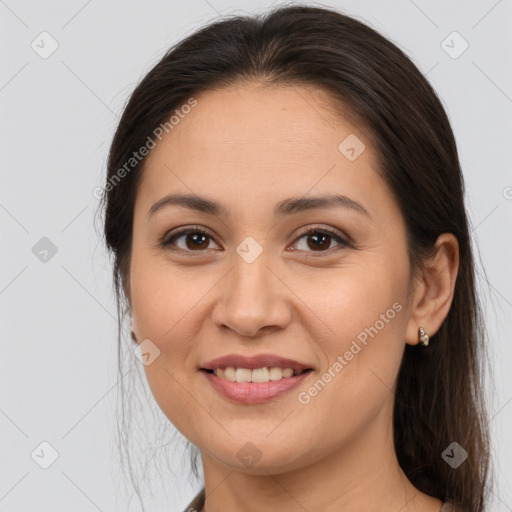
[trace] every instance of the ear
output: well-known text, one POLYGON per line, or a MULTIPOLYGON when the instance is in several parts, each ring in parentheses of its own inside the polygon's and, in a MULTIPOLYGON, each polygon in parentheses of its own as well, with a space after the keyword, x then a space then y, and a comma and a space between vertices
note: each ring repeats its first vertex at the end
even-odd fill
POLYGON ((437 238, 435 255, 429 260, 425 262, 425 270, 417 280, 413 294, 411 305, 411 312, 406 331, 406 342, 411 345, 418 345, 418 327, 423 327, 427 333, 431 337, 437 332, 447 315, 451 306, 459 265, 459 245, 455 236, 450 233, 444 233, 437 238))

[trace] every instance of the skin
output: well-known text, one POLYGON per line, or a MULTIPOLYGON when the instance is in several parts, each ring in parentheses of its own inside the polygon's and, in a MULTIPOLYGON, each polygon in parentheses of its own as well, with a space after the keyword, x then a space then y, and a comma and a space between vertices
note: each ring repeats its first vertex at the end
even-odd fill
POLYGON ((452 234, 439 236, 437 256, 426 263, 426 272, 415 277, 407 259, 405 223, 396 203, 380 175, 375 152, 365 131, 336 114, 327 94, 311 86, 266 86, 248 82, 196 95, 198 103, 150 152, 136 198, 128 295, 132 310, 134 331, 138 340, 150 339, 161 352, 144 370, 158 405, 178 430, 201 450, 206 490, 206 511, 322 511, 439 512, 442 502, 417 490, 398 466, 393 441, 392 417, 396 379, 406 344, 417 345, 419 325, 433 336, 449 311, 458 268, 458 244, 452 234), (315 369, 299 388, 263 404, 237 404, 221 396, 212 388, 199 368, 209 360, 231 353, 250 355, 272 353, 310 364, 315 369), (359 334, 378 320, 397 302, 403 307, 390 319, 307 405, 298 402, 298 393, 311 387, 346 352, 359 334), (341 207, 310 210, 275 219, 272 210, 278 202, 291 197, 314 197, 333 193, 344 194, 364 206, 369 215, 341 207), (231 212, 230 216, 219 216, 172 205, 146 218, 151 206, 168 193, 196 194, 220 203, 231 212), (178 226, 200 225, 210 236, 197 250, 190 235, 175 240, 175 250, 160 248, 158 242, 178 226), (310 227, 338 229, 355 243, 350 247, 328 238, 316 251, 313 237, 301 234, 310 227), (349 134, 355 134, 367 147, 355 161, 349 161, 337 148, 349 134), (254 237, 264 252, 249 264, 235 250, 247 236, 254 237), (249 467, 236 454, 249 442, 262 457, 249 467))

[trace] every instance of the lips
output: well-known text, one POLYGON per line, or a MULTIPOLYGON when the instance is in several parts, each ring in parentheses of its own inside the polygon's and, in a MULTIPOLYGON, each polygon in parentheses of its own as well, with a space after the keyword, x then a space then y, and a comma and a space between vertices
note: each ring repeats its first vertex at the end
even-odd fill
POLYGON ((291 359, 272 354, 263 354, 255 356, 247 356, 232 354, 211 360, 202 365, 201 369, 206 370, 223 369, 227 367, 254 369, 266 367, 270 367, 291 368, 295 371, 310 370, 314 369, 312 365, 304 363, 291 359))
POLYGON ((260 404, 275 399, 297 387, 314 372, 314 366, 273 354, 262 354, 255 356, 247 356, 231 354, 210 361, 202 365, 200 371, 204 374, 207 381, 221 396, 239 404, 260 404), (259 369, 264 369, 264 375, 255 376, 255 373, 261 373, 259 369), (236 382, 232 379, 236 373, 236 382), (267 381, 272 374, 272 379, 267 381), (293 370, 293 374, 288 373, 293 370))
POLYGON ((277 381, 240 383, 222 379, 206 370, 200 371, 216 393, 234 404, 249 405, 262 404, 276 399, 289 393, 307 380, 314 373, 311 371, 304 371, 299 375, 281 379, 277 381))

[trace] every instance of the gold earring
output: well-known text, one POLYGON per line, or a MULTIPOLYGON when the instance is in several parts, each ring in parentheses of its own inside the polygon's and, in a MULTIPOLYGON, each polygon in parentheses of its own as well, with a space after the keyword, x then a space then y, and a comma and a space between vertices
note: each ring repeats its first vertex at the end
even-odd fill
POLYGON ((419 327, 418 332, 418 339, 419 345, 424 346, 428 346, 429 342, 429 337, 427 333, 423 327, 419 327))

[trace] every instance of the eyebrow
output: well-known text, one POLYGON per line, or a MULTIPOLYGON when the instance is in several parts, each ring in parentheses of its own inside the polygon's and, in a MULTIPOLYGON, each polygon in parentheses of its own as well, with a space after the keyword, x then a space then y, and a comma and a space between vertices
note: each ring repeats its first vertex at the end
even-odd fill
MULTIPOLYGON (((360 213, 366 216, 371 217, 367 210, 358 202, 346 196, 337 194, 324 196, 291 198, 278 202, 274 208, 274 216, 279 217, 316 209, 340 207, 352 210, 360 213)), ((217 202, 194 194, 169 194, 153 204, 147 213, 147 218, 149 218, 159 211, 170 206, 180 206, 191 210, 214 215, 229 217, 230 213, 229 210, 217 202)))

